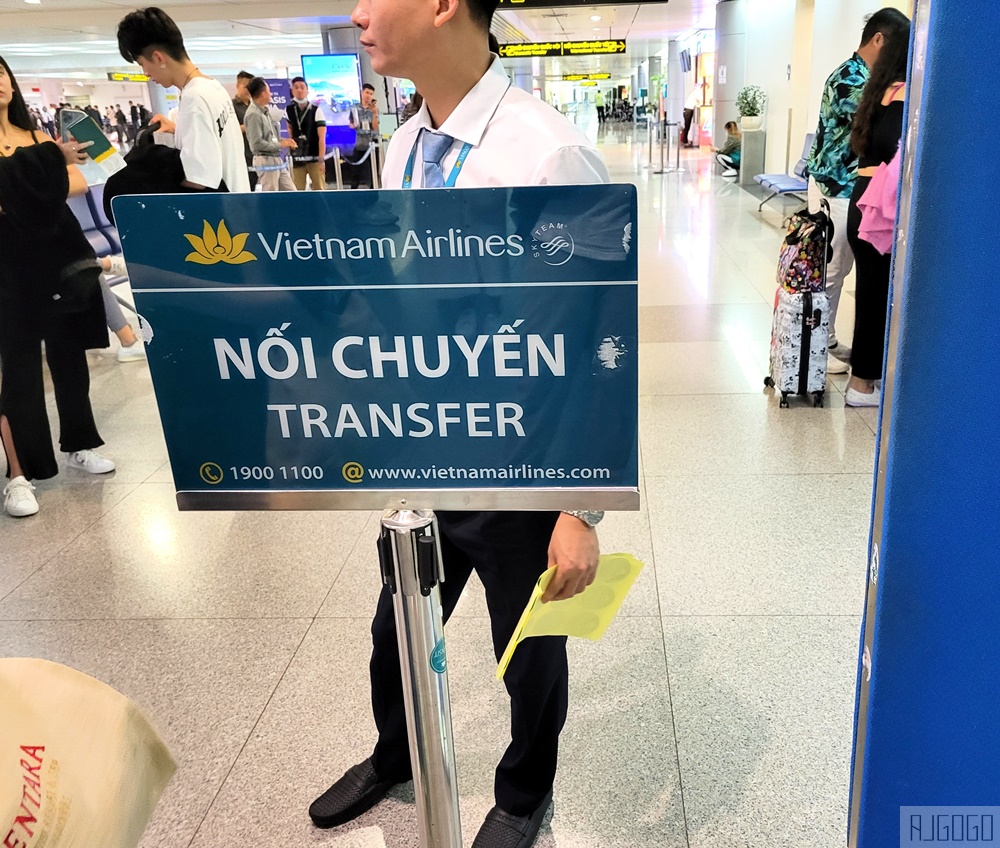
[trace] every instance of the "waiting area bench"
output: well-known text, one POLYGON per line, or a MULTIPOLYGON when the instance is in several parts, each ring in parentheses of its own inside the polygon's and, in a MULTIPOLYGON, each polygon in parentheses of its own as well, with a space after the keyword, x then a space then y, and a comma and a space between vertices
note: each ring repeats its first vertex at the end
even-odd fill
POLYGON ((785 195, 800 196, 805 199, 804 195, 808 189, 808 178, 807 165, 816 134, 809 133, 806 137, 801 158, 793 170, 793 174, 761 174, 754 177, 754 181, 771 192, 760 204, 758 209, 759 213, 766 204, 776 197, 785 195))

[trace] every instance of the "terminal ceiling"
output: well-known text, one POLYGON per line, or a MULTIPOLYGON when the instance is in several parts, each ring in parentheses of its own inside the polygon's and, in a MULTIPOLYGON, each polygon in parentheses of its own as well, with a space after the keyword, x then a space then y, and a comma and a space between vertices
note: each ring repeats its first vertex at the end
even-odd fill
MULTIPOLYGON (((262 70, 298 67, 301 54, 322 52, 320 25, 348 25, 354 0, 281 0, 282 18, 274 18, 275 3, 246 0, 193 3, 189 0, 156 0, 180 23, 191 53, 202 68, 221 76, 242 68, 262 70)), ((664 57, 669 39, 714 27, 715 0, 672 0, 668 3, 505 10, 499 13, 494 29, 501 41, 627 40, 627 53, 620 56, 543 60, 534 71, 555 79, 563 74, 603 71, 627 78, 639 62, 662 51, 664 57)), ((28 76, 58 76, 83 79, 104 77, 106 70, 128 70, 118 55, 115 30, 120 17, 141 4, 134 0, 45 0, 39 5, 27 5, 21 0, 0 0, 0 52, 18 73, 28 76)), ((529 67, 533 60, 518 60, 509 64, 526 63, 529 67)))

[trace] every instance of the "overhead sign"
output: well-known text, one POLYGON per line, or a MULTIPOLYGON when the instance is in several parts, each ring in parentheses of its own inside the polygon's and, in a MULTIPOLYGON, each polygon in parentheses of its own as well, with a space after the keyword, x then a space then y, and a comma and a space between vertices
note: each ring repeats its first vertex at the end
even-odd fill
POLYGON ((126 82, 147 82, 151 79, 146 75, 142 73, 124 72, 108 72, 107 76, 109 81, 126 82))
POLYGON ((593 81, 584 81, 580 83, 581 87, 597 87, 597 82, 593 81))
POLYGON ((609 73, 593 73, 589 74, 564 74, 562 78, 565 81, 571 82, 588 81, 597 81, 610 80, 611 74, 609 73))
POLYGON ((406 504, 406 508, 634 508, 638 501, 636 190, 631 184, 422 191, 184 195, 116 198, 114 207, 138 308, 154 332, 147 353, 180 505, 192 509, 287 508, 376 509, 406 504))
POLYGON ((596 40, 594 41, 576 41, 506 44, 500 45, 500 51, 499 55, 503 58, 543 58, 568 56, 613 55, 624 54, 626 50, 626 40, 596 40))

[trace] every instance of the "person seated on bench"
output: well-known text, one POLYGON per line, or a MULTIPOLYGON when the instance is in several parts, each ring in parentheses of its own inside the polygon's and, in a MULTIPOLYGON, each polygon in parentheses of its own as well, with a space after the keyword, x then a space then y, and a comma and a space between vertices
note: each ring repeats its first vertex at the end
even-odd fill
POLYGON ((737 176, 741 150, 741 135, 738 125, 735 121, 730 121, 725 126, 728 136, 726 143, 721 149, 713 148, 716 160, 723 168, 723 177, 737 176))

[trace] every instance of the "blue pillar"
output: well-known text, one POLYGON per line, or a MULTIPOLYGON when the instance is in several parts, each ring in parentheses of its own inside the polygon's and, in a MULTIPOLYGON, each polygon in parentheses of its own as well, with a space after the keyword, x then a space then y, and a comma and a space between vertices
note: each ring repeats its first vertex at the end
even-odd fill
POLYGON ((997 314, 999 258, 996 193, 1000 172, 995 156, 982 157, 966 139, 966 129, 986 129, 1000 114, 1000 89, 996 86, 995 52, 1000 41, 1000 21, 995 0, 917 0, 913 63, 908 94, 908 122, 875 494, 868 593, 859 679, 849 841, 852 848, 888 848, 901 845, 901 806, 1000 805, 1000 391, 1000 323, 997 314))

